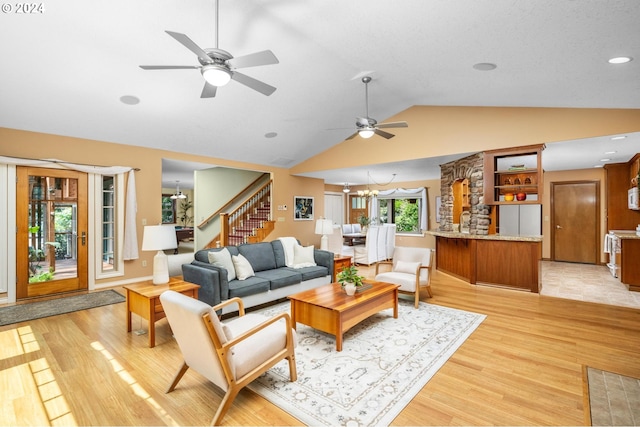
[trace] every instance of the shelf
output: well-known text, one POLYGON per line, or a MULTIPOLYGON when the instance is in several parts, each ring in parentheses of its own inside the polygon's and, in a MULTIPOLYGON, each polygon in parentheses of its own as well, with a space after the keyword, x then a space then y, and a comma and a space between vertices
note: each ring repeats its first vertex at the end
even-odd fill
POLYGON ((509 204, 538 204, 542 198, 543 180, 541 165, 541 154, 544 144, 489 151, 484 153, 484 173, 485 179, 483 192, 485 203, 490 205, 509 204), (505 193, 524 192, 531 196, 536 195, 537 200, 513 201, 508 202, 500 199, 505 193), (522 169, 509 169, 510 165, 525 165, 522 169))
POLYGON ((538 171, 537 169, 533 168, 526 168, 528 169, 508 170, 497 170, 493 173, 498 174, 506 174, 504 175, 511 174, 509 175, 518 174, 537 173, 538 171))

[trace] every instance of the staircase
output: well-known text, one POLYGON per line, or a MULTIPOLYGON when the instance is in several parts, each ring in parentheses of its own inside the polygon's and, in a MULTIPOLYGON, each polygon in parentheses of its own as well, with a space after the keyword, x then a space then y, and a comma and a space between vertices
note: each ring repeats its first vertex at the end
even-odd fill
POLYGON ((237 245, 245 243, 254 243, 262 241, 274 228, 276 222, 271 220, 271 214, 270 203, 266 202, 257 207, 253 207, 253 213, 246 213, 244 218, 240 219, 236 225, 231 227, 228 237, 228 245, 237 245))
POLYGON ((269 182, 256 191, 238 207, 230 213, 220 213, 221 232, 218 238, 214 239, 208 247, 223 246, 235 246, 246 243, 255 243, 263 241, 275 229, 275 222, 271 218, 271 203, 272 181, 269 182))

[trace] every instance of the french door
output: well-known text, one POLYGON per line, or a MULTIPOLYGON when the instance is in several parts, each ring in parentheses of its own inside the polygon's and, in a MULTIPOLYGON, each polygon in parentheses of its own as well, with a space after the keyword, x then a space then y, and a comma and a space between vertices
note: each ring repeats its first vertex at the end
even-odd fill
POLYGON ((87 224, 87 191, 88 181, 86 173, 64 170, 28 167, 17 167, 17 190, 16 209, 17 239, 16 243, 17 277, 16 298, 21 299, 88 289, 87 257, 88 247, 87 224))

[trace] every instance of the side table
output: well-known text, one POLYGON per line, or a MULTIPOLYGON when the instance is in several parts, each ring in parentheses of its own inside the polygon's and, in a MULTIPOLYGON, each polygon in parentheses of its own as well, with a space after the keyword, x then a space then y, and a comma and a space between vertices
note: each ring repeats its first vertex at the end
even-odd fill
POLYGON ((352 256, 347 256, 338 255, 334 257, 334 266, 333 271, 332 282, 336 282, 336 278, 337 274, 352 264, 352 256))
POLYGON ((158 285, 154 285, 152 280, 145 281, 123 286, 126 291, 126 308, 127 332, 131 332, 132 326, 132 312, 147 320, 149 324, 149 348, 155 347, 155 322, 167 316, 164 312, 159 298, 162 293, 168 290, 172 290, 191 297, 197 299, 200 285, 195 284, 183 281, 181 278, 171 277, 168 284, 158 285))

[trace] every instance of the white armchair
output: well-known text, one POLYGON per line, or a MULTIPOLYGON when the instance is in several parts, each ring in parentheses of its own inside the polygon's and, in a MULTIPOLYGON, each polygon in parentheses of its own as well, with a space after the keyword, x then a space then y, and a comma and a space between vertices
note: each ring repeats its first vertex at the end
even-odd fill
POLYGON ((184 362, 166 393, 173 391, 186 371, 191 367, 223 390, 225 394, 212 420, 211 425, 219 425, 240 390, 260 375, 283 359, 288 359, 291 382, 297 380, 294 349, 295 338, 289 314, 285 313, 272 317, 267 317, 252 313, 245 315, 242 300, 238 298, 229 299, 214 307, 200 301, 173 291, 166 291, 159 297, 176 340, 184 358, 184 362), (238 304, 239 317, 223 323, 218 318, 215 312, 228 304, 238 304))
POLYGON ((400 285, 399 292, 406 293, 412 293, 415 297, 415 307, 417 308, 419 304, 420 289, 425 288, 430 298, 432 295, 430 286, 433 261, 433 250, 428 248, 406 247, 395 247, 393 260, 378 263, 376 266, 375 280, 400 285), (391 265, 391 271, 380 272, 381 268, 388 269, 391 265))

